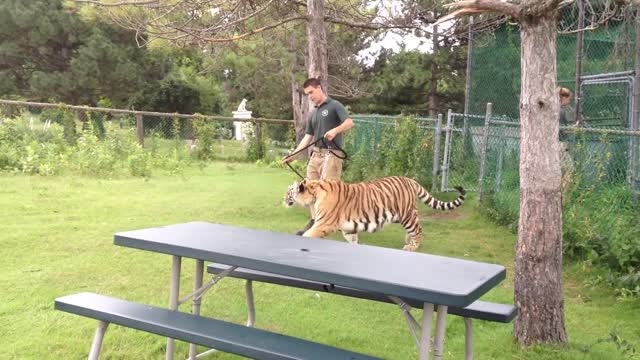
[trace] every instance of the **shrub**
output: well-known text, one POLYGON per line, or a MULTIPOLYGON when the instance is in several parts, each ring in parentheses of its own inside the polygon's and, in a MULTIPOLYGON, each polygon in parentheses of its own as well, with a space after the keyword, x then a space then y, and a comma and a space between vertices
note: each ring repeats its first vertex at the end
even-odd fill
MULTIPOLYGON (((563 180, 566 185, 563 191, 563 253, 566 258, 580 261, 608 273, 608 280, 623 296, 638 296, 640 287, 640 205, 620 174, 625 172, 627 162, 620 160, 620 141, 606 136, 591 136, 578 137, 572 148, 573 166, 566 169, 563 180)), ((482 212, 498 223, 509 226, 513 231, 517 231, 519 194, 517 172, 514 165, 503 173, 500 192, 487 193, 481 205, 482 212)), ((488 188, 492 184, 485 183, 488 188)))
POLYGON ((374 125, 382 128, 382 131, 368 129, 371 124, 358 124, 354 130, 345 137, 345 149, 351 155, 345 166, 345 180, 350 181, 360 181, 387 176, 407 176, 415 179, 424 186, 430 187, 433 162, 433 133, 425 131, 418 126, 418 122, 411 118, 405 118, 393 123, 383 123, 374 125))

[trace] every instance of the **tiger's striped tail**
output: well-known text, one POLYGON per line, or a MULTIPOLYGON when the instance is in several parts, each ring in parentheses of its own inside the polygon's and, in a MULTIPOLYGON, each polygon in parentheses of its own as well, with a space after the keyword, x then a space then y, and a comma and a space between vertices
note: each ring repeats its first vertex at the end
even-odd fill
POLYGON ((460 206, 464 203, 466 191, 461 186, 454 187, 459 193, 458 198, 453 201, 447 202, 439 200, 434 197, 425 189, 419 185, 418 194, 419 199, 425 204, 430 207, 437 210, 451 210, 456 208, 460 206))

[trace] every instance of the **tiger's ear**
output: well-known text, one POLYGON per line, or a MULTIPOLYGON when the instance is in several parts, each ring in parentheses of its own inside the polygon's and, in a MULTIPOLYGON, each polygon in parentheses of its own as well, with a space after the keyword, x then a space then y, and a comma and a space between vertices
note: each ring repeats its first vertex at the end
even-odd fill
POLYGON ((301 193, 305 191, 305 186, 304 182, 300 182, 298 188, 298 192, 301 193))

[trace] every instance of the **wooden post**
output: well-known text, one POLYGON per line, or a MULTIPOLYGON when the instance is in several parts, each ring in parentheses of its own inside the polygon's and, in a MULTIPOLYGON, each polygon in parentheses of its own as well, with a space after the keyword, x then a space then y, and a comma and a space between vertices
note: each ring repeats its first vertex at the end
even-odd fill
POLYGON ((136 114, 135 116, 136 122, 136 126, 138 141, 140 145, 144 147, 144 134, 143 119, 143 115, 141 114, 136 114))
POLYGON ((469 103, 471 80, 471 67, 472 61, 473 39, 473 35, 472 28, 474 19, 472 15, 469 19, 468 32, 467 58, 466 69, 465 90, 464 111, 465 115, 469 113, 469 108, 470 104, 469 103))
POLYGON ((258 148, 258 157, 262 160, 265 156, 266 151, 265 146, 262 135, 263 130, 262 127, 263 125, 261 121, 255 121, 255 135, 258 148))

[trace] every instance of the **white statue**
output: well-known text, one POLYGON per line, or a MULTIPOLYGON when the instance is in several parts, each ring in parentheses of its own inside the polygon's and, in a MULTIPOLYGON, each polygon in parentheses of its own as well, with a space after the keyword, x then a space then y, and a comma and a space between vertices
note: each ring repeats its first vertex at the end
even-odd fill
POLYGON ((237 111, 247 111, 246 108, 246 106, 247 100, 243 98, 243 99, 239 105, 237 109, 237 111))

